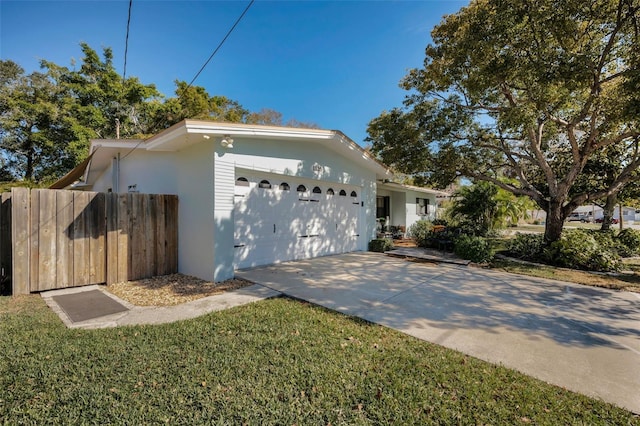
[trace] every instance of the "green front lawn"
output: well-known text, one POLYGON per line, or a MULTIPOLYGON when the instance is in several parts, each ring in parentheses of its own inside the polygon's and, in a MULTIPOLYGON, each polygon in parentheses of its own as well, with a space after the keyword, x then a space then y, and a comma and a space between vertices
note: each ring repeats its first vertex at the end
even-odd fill
POLYGON ((0 297, 0 423, 14 424, 335 424, 640 424, 640 419, 625 410, 552 386, 509 369, 495 366, 447 349, 409 337, 398 332, 297 301, 282 298, 265 301, 174 324, 98 330, 68 330, 37 295, 17 298, 0 297))
POLYGON ((596 273, 572 269, 560 268, 548 265, 523 263, 507 259, 495 259, 490 262, 488 266, 493 269, 501 270, 506 272, 530 276, 557 280, 592 286, 618 290, 630 291, 640 293, 640 261, 637 257, 633 259, 626 259, 623 264, 626 271, 618 274, 612 274, 596 273))

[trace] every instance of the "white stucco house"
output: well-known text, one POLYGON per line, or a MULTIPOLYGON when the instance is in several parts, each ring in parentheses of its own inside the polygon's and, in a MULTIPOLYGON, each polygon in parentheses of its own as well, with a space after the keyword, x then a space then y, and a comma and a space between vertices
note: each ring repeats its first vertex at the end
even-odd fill
POLYGON ((385 217, 388 225, 408 227, 421 218, 434 218, 437 191, 391 183, 392 172, 340 131, 278 127, 185 120, 146 140, 93 140, 91 146, 92 157, 85 170, 83 188, 101 192, 131 192, 176 194, 179 198, 179 271, 208 280, 221 281, 234 277, 234 270, 260 265, 367 249, 368 242, 376 236, 376 218, 385 217))

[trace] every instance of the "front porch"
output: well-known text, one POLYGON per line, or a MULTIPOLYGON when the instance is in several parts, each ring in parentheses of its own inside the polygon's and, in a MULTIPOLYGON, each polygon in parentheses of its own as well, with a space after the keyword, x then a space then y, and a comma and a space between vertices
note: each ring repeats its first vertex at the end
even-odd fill
POLYGON ((436 220, 438 210, 436 196, 440 191, 392 183, 384 183, 378 185, 376 197, 376 220, 378 237, 397 238, 404 238, 411 225, 420 220, 436 220))

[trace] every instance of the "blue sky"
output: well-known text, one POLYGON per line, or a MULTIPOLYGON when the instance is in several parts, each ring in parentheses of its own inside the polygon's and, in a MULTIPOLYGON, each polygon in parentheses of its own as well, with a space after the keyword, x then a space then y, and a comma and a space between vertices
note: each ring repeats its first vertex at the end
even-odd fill
MULTIPOLYGON (((257 0, 220 50, 194 83, 207 89, 209 95, 223 95, 235 100, 253 112, 267 107, 281 112, 284 118, 316 123, 322 128, 340 130, 360 144, 366 136, 366 124, 383 111, 400 105, 406 93, 397 85, 408 69, 421 66, 432 28, 447 14, 454 13, 469 2, 452 0, 403 1, 276 1, 257 0)), ((248 4, 248 1, 181 1, 133 0, 127 63, 127 76, 136 76, 144 83, 154 83, 163 94, 170 96, 174 93, 174 80, 191 80, 248 4)), ((38 69, 39 60, 46 59, 65 66, 81 58, 79 43, 86 42, 97 51, 110 46, 114 52, 114 63, 119 73, 123 72, 128 0, 94 1, 58 1, 0 0, 0 58, 14 60, 28 72, 38 69)))

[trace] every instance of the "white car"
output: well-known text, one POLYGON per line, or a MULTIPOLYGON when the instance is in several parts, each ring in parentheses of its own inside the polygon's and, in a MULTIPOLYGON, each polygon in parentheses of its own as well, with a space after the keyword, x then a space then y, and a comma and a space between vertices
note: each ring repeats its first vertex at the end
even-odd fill
POLYGON ((589 222, 590 224, 593 220, 592 219, 592 213, 590 212, 573 212, 568 216, 567 221, 569 222, 574 221, 578 221, 584 223, 589 222))

